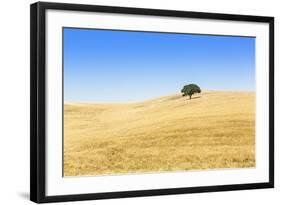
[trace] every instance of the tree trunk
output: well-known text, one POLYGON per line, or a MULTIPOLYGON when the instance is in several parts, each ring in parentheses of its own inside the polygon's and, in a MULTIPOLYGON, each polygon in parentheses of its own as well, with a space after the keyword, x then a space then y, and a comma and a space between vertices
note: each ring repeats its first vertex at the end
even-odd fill
POLYGON ((189 95, 190 99, 191 101, 191 95, 189 95))

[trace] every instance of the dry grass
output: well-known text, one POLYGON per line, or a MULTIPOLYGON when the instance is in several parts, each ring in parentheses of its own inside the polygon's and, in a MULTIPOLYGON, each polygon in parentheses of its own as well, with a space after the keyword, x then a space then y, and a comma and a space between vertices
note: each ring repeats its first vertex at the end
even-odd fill
POLYGON ((69 103, 64 105, 64 176, 90 175, 145 172, 206 169, 215 168, 238 168, 255 166, 255 92, 226 92, 212 91, 203 93, 191 100, 182 97, 178 94, 138 103, 118 104, 81 104, 69 103))

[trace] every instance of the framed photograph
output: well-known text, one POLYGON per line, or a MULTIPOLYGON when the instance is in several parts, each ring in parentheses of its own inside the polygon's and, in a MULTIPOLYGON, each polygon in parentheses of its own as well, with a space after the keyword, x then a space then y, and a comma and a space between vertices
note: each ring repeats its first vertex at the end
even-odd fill
POLYGON ((176 194, 267 188, 274 188, 274 18, 272 17, 194 12, 150 9, 40 2, 31 5, 31 142, 30 199, 37 203, 176 194))

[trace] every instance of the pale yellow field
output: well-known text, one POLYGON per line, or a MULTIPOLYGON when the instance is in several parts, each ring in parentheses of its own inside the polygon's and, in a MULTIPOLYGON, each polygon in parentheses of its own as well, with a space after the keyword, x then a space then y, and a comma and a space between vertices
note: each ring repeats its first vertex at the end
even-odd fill
POLYGON ((231 92, 209 91, 193 97, 191 100, 178 94, 159 98, 138 103, 118 104, 91 104, 65 103, 64 108, 64 176, 128 173, 205 169, 222 168, 239 168, 255 166, 255 92, 231 92))

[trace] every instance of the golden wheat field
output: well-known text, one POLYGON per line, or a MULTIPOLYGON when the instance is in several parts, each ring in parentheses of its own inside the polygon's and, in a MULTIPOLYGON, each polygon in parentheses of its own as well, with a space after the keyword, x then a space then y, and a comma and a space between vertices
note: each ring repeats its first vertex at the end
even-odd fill
POLYGON ((255 166, 255 92, 238 92, 208 91, 194 96, 191 100, 178 94, 158 98, 137 103, 109 104, 64 103, 64 176, 130 173, 209 169, 220 168, 242 168, 255 166))

